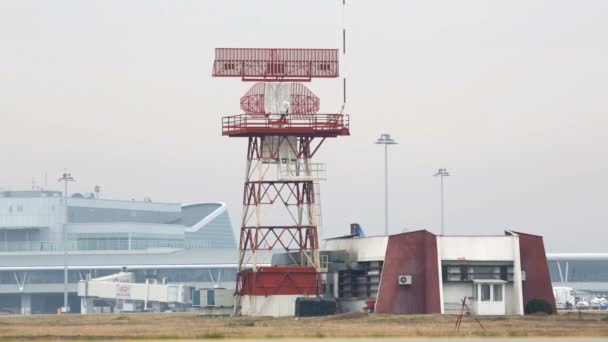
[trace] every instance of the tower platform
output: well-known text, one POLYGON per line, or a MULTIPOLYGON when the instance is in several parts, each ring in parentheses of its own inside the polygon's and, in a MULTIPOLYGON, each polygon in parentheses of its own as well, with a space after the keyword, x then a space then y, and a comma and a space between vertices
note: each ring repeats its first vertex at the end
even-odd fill
POLYGON ((296 116, 277 114, 266 115, 258 114, 242 114, 222 118, 222 135, 233 137, 243 137, 267 135, 278 136, 296 136, 329 137, 346 136, 350 135, 350 130, 349 115, 345 114, 315 114, 303 116, 296 116))

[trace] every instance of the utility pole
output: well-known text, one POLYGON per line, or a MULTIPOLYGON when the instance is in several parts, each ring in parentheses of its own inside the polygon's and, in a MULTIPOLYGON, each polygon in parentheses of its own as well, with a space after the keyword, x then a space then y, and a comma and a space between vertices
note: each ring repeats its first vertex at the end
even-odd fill
POLYGON ((384 145, 385 173, 385 231, 385 235, 389 236, 388 209, 388 145, 393 145, 398 143, 390 137, 390 134, 381 134, 381 135, 374 144, 380 144, 384 145))
POLYGON ((66 313, 69 312, 68 301, 68 271, 67 248, 67 235, 68 213, 68 205, 67 201, 68 193, 68 182, 73 182, 76 180, 65 169, 62 177, 57 180, 60 182, 64 181, 64 199, 65 219, 62 232, 62 237, 64 269, 64 302, 62 312, 66 313))
POLYGON ((449 171, 448 173, 446 168, 440 168, 434 176, 436 177, 440 177, 440 186, 441 216, 441 234, 442 236, 445 234, 445 230, 444 224, 445 226, 444 209, 444 177, 450 176, 449 171))

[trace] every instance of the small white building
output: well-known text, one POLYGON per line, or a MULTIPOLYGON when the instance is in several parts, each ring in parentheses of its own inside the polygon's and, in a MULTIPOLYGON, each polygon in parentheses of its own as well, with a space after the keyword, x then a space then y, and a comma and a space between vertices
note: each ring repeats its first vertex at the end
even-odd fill
POLYGON ((533 299, 545 299, 555 308, 542 237, 509 231, 503 236, 437 236, 427 231, 417 231, 388 236, 360 237, 355 235, 326 240, 322 244, 322 254, 327 255, 329 263, 326 279, 326 292, 337 299, 339 310, 343 312, 360 311, 373 305, 378 313, 416 314, 431 313, 456 314, 461 312, 463 300, 472 313, 480 315, 524 315, 526 303, 533 299))
POLYGON ((506 235, 504 236, 437 236, 438 252, 441 264, 441 274, 440 281, 442 285, 440 290, 442 313, 458 313, 462 306, 462 300, 467 296, 467 303, 476 314, 485 315, 522 315, 524 312, 522 286, 523 287, 518 235, 506 235))

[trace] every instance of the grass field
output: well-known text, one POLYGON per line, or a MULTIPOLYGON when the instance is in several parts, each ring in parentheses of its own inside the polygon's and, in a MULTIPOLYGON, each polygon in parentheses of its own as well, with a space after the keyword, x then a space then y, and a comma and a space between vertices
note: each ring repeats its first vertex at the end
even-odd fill
POLYGON ((500 317, 480 317, 484 330, 470 317, 464 317, 460 332, 456 333, 454 327, 456 316, 425 315, 393 316, 387 315, 349 314, 318 318, 302 318, 204 317, 193 314, 173 314, 142 314, 39 316, 0 317, 0 340, 97 339, 178 339, 207 338, 211 339, 232 338, 260 338, 313 337, 317 338, 342 337, 429 337, 437 336, 450 337, 462 336, 497 337, 568 336, 608 337, 608 315, 585 313, 580 320, 577 313, 572 313, 548 316, 500 317))

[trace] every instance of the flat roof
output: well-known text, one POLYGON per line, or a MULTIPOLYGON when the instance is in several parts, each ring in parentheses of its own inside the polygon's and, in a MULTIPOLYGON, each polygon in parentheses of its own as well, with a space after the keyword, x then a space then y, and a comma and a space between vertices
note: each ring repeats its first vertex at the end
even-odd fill
POLYGON ((563 261, 586 260, 590 261, 593 260, 604 261, 602 260, 608 261, 608 253, 548 253, 546 254, 548 261, 563 261))

